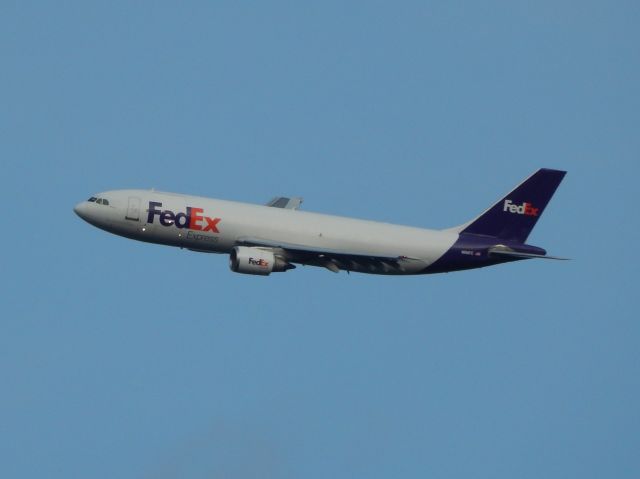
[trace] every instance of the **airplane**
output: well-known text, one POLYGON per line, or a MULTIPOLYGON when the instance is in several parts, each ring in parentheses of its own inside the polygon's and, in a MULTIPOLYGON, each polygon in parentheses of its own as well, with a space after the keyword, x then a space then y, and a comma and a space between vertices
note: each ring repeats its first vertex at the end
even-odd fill
POLYGON ((236 202, 150 190, 135 189, 110 191, 99 193, 76 205, 74 211, 83 220, 105 231, 139 241, 179 247, 198 252, 229 254, 229 269, 238 273, 267 276, 273 272, 283 272, 295 268, 295 264, 323 267, 335 273, 342 271, 387 275, 412 275, 448 272, 478 268, 509 262, 533 258, 566 259, 547 255, 544 249, 525 242, 567 172, 559 170, 541 168, 475 219, 456 227, 435 230, 301 211, 302 198, 277 197, 263 205, 236 202))

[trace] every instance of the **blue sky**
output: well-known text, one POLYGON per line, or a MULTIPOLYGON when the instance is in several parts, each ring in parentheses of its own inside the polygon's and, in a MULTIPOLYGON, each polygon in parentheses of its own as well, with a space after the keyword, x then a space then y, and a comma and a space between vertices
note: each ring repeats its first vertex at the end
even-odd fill
POLYGON ((0 7, 0 56, 2 63, 0 125, 4 212, 0 338, 0 473, 1 477, 183 478, 404 477, 483 478, 638 477, 640 473, 640 366, 637 286, 639 225, 637 213, 640 95, 638 2, 218 2, 1 2, 0 7), (308 267, 266 278, 231 274, 226 258, 129 241, 92 228, 73 214, 72 205, 98 191, 130 187, 159 189, 261 203, 276 195, 304 195, 306 209, 439 229, 467 221, 540 166, 566 169, 569 173, 529 240, 573 262, 531 261, 454 274, 401 278, 338 274, 308 267))

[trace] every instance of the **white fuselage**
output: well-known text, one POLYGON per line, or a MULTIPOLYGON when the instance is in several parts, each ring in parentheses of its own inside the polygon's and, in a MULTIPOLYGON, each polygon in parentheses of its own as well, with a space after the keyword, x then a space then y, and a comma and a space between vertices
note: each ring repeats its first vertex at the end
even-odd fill
POLYGON ((108 205, 91 202, 80 203, 75 210, 82 218, 94 225, 115 234, 142 241, 187 248, 203 252, 228 253, 246 238, 256 238, 319 249, 348 251, 355 254, 406 257, 401 269, 372 271, 370 266, 362 272, 401 274, 415 274, 421 272, 448 251, 458 238, 457 232, 424 229, 288 209, 147 190, 115 190, 96 195, 108 200, 108 205))

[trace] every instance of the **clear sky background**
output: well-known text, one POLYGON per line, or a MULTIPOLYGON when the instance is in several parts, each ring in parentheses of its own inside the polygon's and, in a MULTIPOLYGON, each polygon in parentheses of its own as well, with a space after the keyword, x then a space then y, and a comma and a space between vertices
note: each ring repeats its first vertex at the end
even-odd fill
POLYGON ((0 152, 3 213, 0 342, 0 476, 8 478, 507 478, 636 478, 640 476, 640 331, 638 309, 640 101, 640 3, 631 1, 349 2, 318 2, 13 2, 0 2, 0 152), (569 171, 529 241, 571 262, 531 261, 460 273, 402 278, 339 274, 311 267, 263 278, 230 273, 226 256, 206 255, 126 240, 92 228, 73 214, 73 205, 98 191, 122 188, 151 188, 261 203, 276 195, 304 195, 303 209, 440 229, 469 220, 540 166, 569 171))

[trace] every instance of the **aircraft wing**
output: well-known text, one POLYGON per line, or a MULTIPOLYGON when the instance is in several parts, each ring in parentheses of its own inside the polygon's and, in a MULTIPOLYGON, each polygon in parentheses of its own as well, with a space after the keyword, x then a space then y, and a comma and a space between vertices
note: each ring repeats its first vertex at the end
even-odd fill
POLYGON ((274 207, 286 209, 291 209, 295 210, 299 209, 303 201, 302 197, 275 197, 269 201, 266 206, 274 207))
POLYGON ((237 240, 237 245, 265 247, 282 250, 291 261, 322 266, 336 273, 340 270, 353 270, 356 266, 369 265, 372 270, 382 268, 387 271, 396 270, 403 271, 402 261, 417 260, 420 259, 399 255, 395 256, 373 255, 327 248, 319 248, 257 238, 244 237, 237 240))

